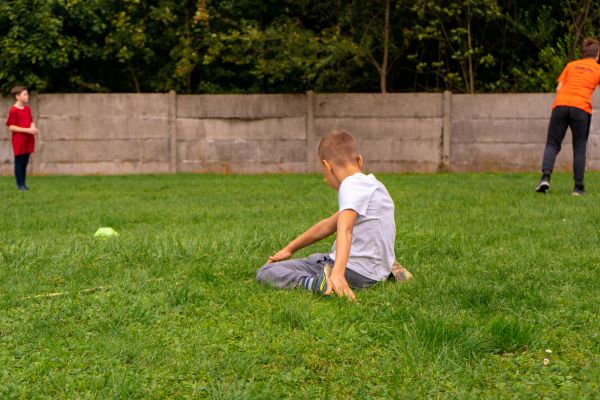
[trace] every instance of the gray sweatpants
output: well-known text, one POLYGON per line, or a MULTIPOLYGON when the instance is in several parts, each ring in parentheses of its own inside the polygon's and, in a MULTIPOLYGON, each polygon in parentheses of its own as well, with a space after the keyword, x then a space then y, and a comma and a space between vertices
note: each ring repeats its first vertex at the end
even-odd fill
MULTIPOLYGON (((291 289, 297 286, 301 278, 314 276, 324 271, 324 267, 327 262, 333 266, 333 260, 325 253, 318 253, 302 259, 294 259, 266 264, 257 271, 256 277, 259 282, 263 282, 279 288, 291 289)), ((347 268, 345 272, 345 277, 350 287, 356 289, 367 288, 377 283, 377 282, 347 268)))

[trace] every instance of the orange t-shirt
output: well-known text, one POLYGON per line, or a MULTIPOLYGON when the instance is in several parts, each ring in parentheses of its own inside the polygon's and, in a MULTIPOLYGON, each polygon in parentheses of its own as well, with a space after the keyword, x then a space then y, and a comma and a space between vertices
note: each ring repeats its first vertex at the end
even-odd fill
POLYGON ((563 83, 555 98, 551 109, 553 109, 559 106, 569 106, 581 109, 591 114, 592 112, 592 105, 591 103, 593 91, 600 82, 600 66, 593 58, 585 58, 568 63, 557 80, 563 83))

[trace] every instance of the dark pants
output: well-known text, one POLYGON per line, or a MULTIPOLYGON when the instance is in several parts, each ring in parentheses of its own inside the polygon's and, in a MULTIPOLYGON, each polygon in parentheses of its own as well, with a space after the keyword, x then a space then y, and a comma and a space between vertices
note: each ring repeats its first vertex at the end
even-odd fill
POLYGON ((26 172, 28 161, 29 161, 30 153, 15 156, 15 175, 17 187, 25 186, 26 178, 26 172))
POLYGON ((575 107, 560 106, 555 108, 552 112, 548 128, 546 145, 545 146, 542 168, 543 178, 549 180, 554 168, 555 160, 557 155, 560 151, 562 142, 566 133, 567 128, 571 127, 573 148, 573 169, 575 185, 577 187, 583 189, 584 175, 586 160, 586 148, 591 122, 591 114, 575 107))

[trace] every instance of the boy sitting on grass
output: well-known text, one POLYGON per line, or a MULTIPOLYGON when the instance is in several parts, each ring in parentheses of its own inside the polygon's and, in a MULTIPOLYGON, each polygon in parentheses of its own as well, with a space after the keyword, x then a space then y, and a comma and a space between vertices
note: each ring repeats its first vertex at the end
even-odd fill
POLYGON ((342 131, 333 131, 321 140, 318 150, 326 181, 338 194, 339 211, 314 225, 268 259, 267 263, 257 271, 257 280, 281 288, 290 288, 301 287, 317 293, 328 295, 334 292, 339 296, 346 296, 351 300, 356 300, 352 288, 359 289, 369 287, 389 277, 393 266, 396 280, 410 279, 410 273, 395 262, 394 247, 395 236, 394 203, 384 185, 373 176, 362 173, 363 157, 358 153, 357 142, 349 133, 342 131), (286 260, 297 251, 329 236, 336 231, 336 239, 330 254, 315 254, 303 259, 286 260))

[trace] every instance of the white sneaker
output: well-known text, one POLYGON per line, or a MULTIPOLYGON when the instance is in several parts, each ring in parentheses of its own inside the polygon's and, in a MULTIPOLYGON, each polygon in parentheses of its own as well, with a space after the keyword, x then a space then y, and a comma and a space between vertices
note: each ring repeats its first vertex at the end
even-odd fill
POLYGON ((550 185, 549 181, 545 180, 541 180, 537 187, 536 187, 535 191, 541 193, 546 193, 548 189, 549 191, 550 185))

